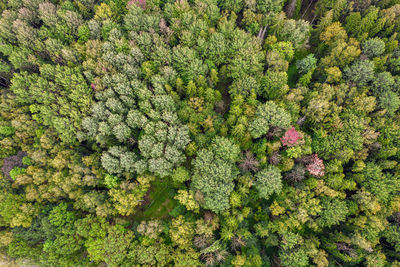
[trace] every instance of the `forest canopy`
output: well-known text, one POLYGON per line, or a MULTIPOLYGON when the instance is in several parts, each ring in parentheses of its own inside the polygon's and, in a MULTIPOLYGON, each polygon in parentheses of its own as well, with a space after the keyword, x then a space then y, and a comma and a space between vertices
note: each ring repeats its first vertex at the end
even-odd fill
POLYGON ((4 0, 0 0, 0 253, 2 266, 228 266, 265 267, 400 266, 400 0, 4 0))

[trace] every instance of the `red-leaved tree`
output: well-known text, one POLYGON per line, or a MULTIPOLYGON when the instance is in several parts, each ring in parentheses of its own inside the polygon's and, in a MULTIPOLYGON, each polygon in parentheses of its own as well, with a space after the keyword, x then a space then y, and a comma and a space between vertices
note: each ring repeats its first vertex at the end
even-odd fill
POLYGON ((284 135, 281 139, 282 144, 285 146, 291 147, 296 145, 299 141, 301 138, 300 134, 298 133, 294 127, 292 127, 286 131, 284 135))
POLYGON ((310 174, 314 176, 319 177, 323 176, 325 173, 324 174, 325 169, 324 165, 323 160, 319 158, 317 154, 313 154, 311 157, 310 163, 306 166, 307 169, 310 174))

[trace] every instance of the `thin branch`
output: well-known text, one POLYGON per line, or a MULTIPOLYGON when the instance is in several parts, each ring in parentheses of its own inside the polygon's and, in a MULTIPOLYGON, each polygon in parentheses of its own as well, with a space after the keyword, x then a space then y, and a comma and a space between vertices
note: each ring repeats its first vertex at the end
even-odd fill
POLYGON ((267 28, 267 26, 263 26, 265 27, 261 28, 257 36, 258 39, 260 39, 261 43, 264 39, 267 28))
POLYGON ((311 6, 313 4, 314 0, 311 0, 308 6, 304 12, 301 18, 303 18, 306 13, 311 6))

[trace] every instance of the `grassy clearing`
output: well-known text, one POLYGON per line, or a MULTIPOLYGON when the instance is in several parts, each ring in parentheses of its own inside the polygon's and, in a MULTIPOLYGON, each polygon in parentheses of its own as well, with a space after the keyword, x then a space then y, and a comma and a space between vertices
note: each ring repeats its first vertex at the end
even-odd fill
POLYGON ((176 200, 173 199, 174 193, 175 191, 172 185, 172 182, 168 179, 158 179, 153 182, 150 189, 145 201, 132 218, 136 221, 148 220, 155 219, 159 219, 167 217, 169 212, 171 211, 176 204, 176 200))

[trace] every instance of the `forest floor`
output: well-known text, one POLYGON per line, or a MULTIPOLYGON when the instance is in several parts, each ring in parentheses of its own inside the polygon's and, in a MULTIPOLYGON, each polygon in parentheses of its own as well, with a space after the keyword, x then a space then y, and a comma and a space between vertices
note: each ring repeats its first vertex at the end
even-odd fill
POLYGON ((314 12, 316 4, 317 4, 318 0, 304 0, 303 2, 302 0, 302 5, 300 13, 301 18, 308 21, 312 24, 315 23, 315 16, 314 12))
POLYGON ((286 3, 284 10, 288 18, 301 19, 303 19, 309 21, 312 25, 315 21, 315 16, 314 12, 316 4, 317 4, 318 0, 301 0, 301 7, 297 8, 298 2, 298 0, 291 0, 286 3))
POLYGON ((137 211, 132 217, 133 220, 138 221, 156 219, 161 219, 167 217, 168 213, 172 210, 175 205, 175 200, 173 199, 174 193, 174 189, 171 182, 167 179, 157 179, 152 183, 151 187, 148 192, 144 198, 144 201, 137 211))

